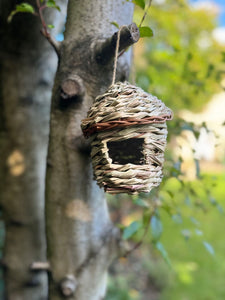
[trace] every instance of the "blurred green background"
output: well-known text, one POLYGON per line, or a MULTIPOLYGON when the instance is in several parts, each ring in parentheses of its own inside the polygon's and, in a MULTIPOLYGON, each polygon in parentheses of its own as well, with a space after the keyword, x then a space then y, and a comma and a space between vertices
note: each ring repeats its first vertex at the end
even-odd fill
MULTIPOLYGON (((131 196, 121 195, 108 197, 112 219, 122 228, 124 238, 131 247, 143 239, 141 246, 130 255, 113 264, 110 273, 107 300, 225 300, 225 242, 224 238, 225 220, 224 216, 225 202, 225 99, 225 26, 225 2, 219 1, 153 0, 142 27, 147 26, 153 30, 154 36, 150 38, 142 38, 134 47, 134 58, 135 66, 130 80, 135 81, 138 86, 162 99, 164 103, 174 111, 174 120, 167 123, 169 132, 163 181, 159 188, 154 190, 148 195, 131 196), (146 224, 149 215, 151 220, 147 233, 143 240, 146 224)), ((135 22, 139 25, 144 9, 143 1, 136 0, 135 22)), ((149 0, 145 4, 146 11, 149 0)))

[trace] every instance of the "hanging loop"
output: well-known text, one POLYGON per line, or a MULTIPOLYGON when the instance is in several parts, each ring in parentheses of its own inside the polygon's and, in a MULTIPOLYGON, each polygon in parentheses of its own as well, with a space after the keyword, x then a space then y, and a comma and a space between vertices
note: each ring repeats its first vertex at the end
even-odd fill
POLYGON ((117 37, 116 47, 114 60, 113 75, 112 81, 112 85, 115 84, 116 74, 117 65, 119 50, 120 38, 121 32, 124 27, 127 27, 123 25, 124 26, 121 26, 118 32, 117 37))

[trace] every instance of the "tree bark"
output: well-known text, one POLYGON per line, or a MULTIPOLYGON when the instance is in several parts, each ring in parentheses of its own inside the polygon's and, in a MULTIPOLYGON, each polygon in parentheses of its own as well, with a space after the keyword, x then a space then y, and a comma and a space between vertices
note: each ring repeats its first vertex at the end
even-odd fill
MULTIPOLYGON (((47 279, 46 272, 30 272, 30 265, 35 261, 46 261, 45 221, 44 216, 44 198, 45 172, 49 126, 50 103, 52 83, 57 63, 57 57, 52 48, 40 33, 41 24, 38 18, 29 14, 21 14, 15 15, 11 23, 7 23, 7 17, 15 7, 17 1, 0 0, 0 38, 1 42, 0 55, 0 200, 5 226, 5 242, 2 265, 4 266, 5 299, 14 300, 20 300, 47 299, 47 279)), ((50 9, 46 16, 49 23, 54 22, 57 31, 62 25, 66 14, 62 12, 67 2, 63 1, 61 15, 50 9)))
MULTIPOLYGON (((50 287, 50 300, 57 300, 66 298, 80 300, 102 300, 106 291, 106 285, 107 269, 113 258, 117 255, 119 234, 110 221, 104 193, 93 180, 93 173, 91 165, 88 145, 84 141, 80 126, 81 120, 86 117, 87 111, 97 95, 104 92, 111 83, 113 70, 113 54, 107 62, 103 60, 98 61, 100 51, 99 45, 108 45, 105 41, 110 38, 117 29, 110 23, 115 21, 120 25, 129 25, 132 21, 133 5, 127 1, 115 0, 108 1, 69 0, 65 39, 62 44, 60 55, 60 63, 56 75, 53 91, 51 114, 50 137, 48 156, 46 191, 46 219, 48 254, 51 267, 51 275, 49 279, 50 287)), ((118 65, 117 80, 125 80, 128 76, 131 57, 131 52, 127 51, 119 60, 118 65)))

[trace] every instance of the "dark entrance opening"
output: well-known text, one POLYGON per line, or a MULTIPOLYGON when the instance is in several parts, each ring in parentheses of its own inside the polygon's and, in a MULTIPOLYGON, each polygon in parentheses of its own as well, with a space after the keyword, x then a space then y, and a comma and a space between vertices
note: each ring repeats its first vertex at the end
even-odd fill
POLYGON ((119 164, 123 165, 124 164, 131 163, 137 165, 141 165, 145 164, 145 158, 143 152, 144 139, 140 138, 132 138, 130 139, 125 139, 127 140, 109 142, 108 141, 107 146, 109 150, 109 156, 112 160, 113 164, 119 164))

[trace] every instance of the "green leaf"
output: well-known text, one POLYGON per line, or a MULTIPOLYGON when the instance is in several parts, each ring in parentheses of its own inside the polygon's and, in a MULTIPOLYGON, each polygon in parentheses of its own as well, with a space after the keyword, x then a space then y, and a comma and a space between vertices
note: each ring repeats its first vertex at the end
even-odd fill
POLYGON ((151 37, 153 36, 153 32, 151 28, 146 26, 141 27, 139 28, 140 36, 141 37, 151 37))
POLYGON ((53 29, 55 26, 51 24, 46 25, 49 27, 47 28, 53 29))
POLYGON ((222 57, 222 61, 225 62, 225 52, 223 52, 221 53, 222 57))
POLYGON ((145 9, 145 1, 143 0, 133 0, 132 2, 136 5, 142 8, 143 9, 145 9))
POLYGON ((127 227, 126 226, 120 223, 119 222, 116 226, 120 229, 123 230, 127 227))
POLYGON ((182 218, 180 214, 174 214, 173 216, 172 214, 172 219, 176 224, 180 224, 184 222, 183 221, 182 218))
POLYGON ((110 24, 114 25, 118 30, 119 28, 119 24, 116 22, 114 21, 110 23, 110 24))
POLYGON ((48 0, 46 4, 46 6, 50 8, 54 8, 58 10, 59 11, 61 11, 60 7, 57 5, 56 4, 54 0, 48 0))
POLYGON ((209 198, 210 203, 214 206, 218 205, 217 204, 217 202, 215 198, 211 196, 209 198))
POLYGON ((133 221, 135 222, 132 222, 129 226, 124 229, 122 237, 125 240, 130 238, 135 234, 136 234, 139 229, 140 229, 141 225, 141 223, 137 221, 133 221))
POLYGON ((222 206, 221 205, 217 203, 216 208, 217 206, 218 211, 222 214, 224 214, 224 210, 222 206))
POLYGON ((50 6, 53 5, 51 6, 55 5, 56 5, 56 4, 55 0, 48 0, 46 4, 47 6, 50 5, 50 6))
POLYGON ((191 236, 191 234, 190 230, 186 229, 182 229, 184 230, 181 230, 181 233, 185 239, 185 240, 189 240, 191 236))
POLYGON ((151 211, 147 209, 148 210, 144 210, 143 217, 142 218, 142 222, 144 227, 147 226, 149 226, 150 221, 152 212, 151 211))
POLYGON ((197 226, 201 225, 200 224, 200 223, 197 219, 192 216, 191 215, 190 220, 191 222, 197 226))
POLYGON ((145 208, 149 207, 149 204, 147 202, 140 198, 138 198, 134 200, 134 204, 135 204, 141 207, 147 207, 145 208))
POLYGON ((181 130, 186 130, 193 131, 194 129, 193 128, 194 124, 191 122, 186 122, 181 126, 181 130))
POLYGON ((32 13, 32 15, 35 11, 33 6, 27 3, 22 3, 18 5, 16 5, 16 11, 19 12, 23 12, 32 13))
POLYGON ((203 235, 203 232, 200 230, 199 229, 195 229, 195 231, 196 235, 201 236, 203 235))
POLYGON ((9 22, 7 23, 11 22, 14 15, 21 12, 24 13, 29 13, 34 14, 35 12, 34 7, 31 5, 27 3, 22 3, 18 5, 16 5, 16 9, 12 11, 8 17, 7 21, 9 22))
POLYGON ((213 249, 212 245, 205 241, 203 241, 203 244, 208 252, 213 256, 215 255, 214 248, 213 249))
POLYGON ((166 192, 170 195, 171 198, 174 198, 174 193, 171 191, 167 190, 166 192))
POLYGON ((200 167, 199 160, 198 159, 194 159, 196 170, 196 176, 199 180, 200 176, 200 167))
POLYGON ((185 205, 190 206, 191 204, 191 200, 189 196, 187 194, 184 201, 185 205))
POLYGON ((166 263, 170 266, 172 266, 167 252, 164 247, 162 243, 158 241, 155 245, 156 248, 161 254, 166 263))
POLYGON ((151 232, 154 240, 158 240, 160 237, 163 231, 163 227, 160 218, 155 215, 153 216, 152 216, 150 225, 151 227, 151 232))

